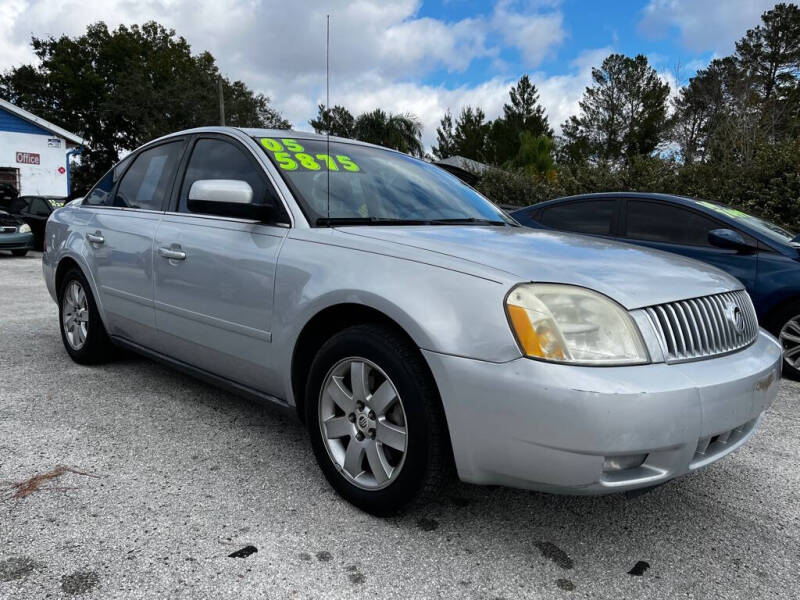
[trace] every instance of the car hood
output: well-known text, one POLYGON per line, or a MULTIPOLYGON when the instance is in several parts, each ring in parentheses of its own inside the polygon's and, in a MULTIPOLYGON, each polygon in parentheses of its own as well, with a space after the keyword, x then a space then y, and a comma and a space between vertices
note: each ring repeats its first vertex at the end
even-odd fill
POLYGON ((24 222, 17 217, 16 217, 4 211, 0 210, 0 226, 13 226, 17 227, 24 222))
POLYGON ((588 236, 515 227, 451 226, 366 226, 339 228, 342 233, 422 250, 459 263, 455 268, 468 272, 470 263, 506 273, 505 279, 569 284, 590 288, 609 296, 630 309, 744 288, 737 280, 717 268, 674 254, 588 236))

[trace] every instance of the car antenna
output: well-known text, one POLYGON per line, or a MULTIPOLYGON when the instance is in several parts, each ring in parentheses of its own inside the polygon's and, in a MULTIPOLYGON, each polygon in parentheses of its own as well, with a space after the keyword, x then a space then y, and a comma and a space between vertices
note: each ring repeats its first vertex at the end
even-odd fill
MULTIPOLYGON (((326 16, 326 112, 329 119, 331 115, 330 110, 329 98, 330 86, 330 62, 329 58, 330 52, 330 16, 328 13, 326 16)), ((331 160, 330 153, 330 120, 327 128, 326 126, 326 149, 327 159, 326 163, 327 191, 327 215, 328 223, 330 223, 330 166, 329 161, 331 160)))

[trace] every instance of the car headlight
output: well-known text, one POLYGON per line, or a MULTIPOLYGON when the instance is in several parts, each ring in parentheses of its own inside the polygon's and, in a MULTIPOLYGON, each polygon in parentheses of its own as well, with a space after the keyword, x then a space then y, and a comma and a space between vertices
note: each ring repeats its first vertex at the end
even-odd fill
POLYGON ((595 291, 575 286, 560 284, 531 284, 517 285, 507 296, 505 306, 509 321, 519 344, 526 356, 556 362, 592 365, 613 365, 640 364, 649 362, 649 357, 638 327, 625 309, 609 298, 595 291))
POLYGON ((31 232, 31 228, 26 222, 18 227, 18 232, 21 233, 27 233, 31 232))

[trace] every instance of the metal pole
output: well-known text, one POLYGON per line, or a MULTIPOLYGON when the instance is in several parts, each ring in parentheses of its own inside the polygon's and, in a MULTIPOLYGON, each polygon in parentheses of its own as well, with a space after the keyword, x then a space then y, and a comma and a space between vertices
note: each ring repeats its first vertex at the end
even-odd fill
POLYGON ((225 111, 224 106, 223 85, 222 78, 218 78, 218 95, 219 101, 220 121, 220 125, 224 127, 225 125, 225 111))
MULTIPOLYGON (((328 126, 326 129, 326 146, 327 160, 330 161, 330 133, 331 117, 329 101, 330 83, 330 62, 329 58, 330 50, 330 15, 326 15, 326 107, 325 109, 328 116, 328 126)), ((326 180, 327 210, 328 226, 330 226, 330 166, 327 167, 326 180)))
POLYGON ((66 164, 67 186, 67 196, 69 197, 71 194, 71 162, 70 160, 72 156, 82 154, 83 146, 78 146, 78 147, 68 151, 66 154, 66 164))

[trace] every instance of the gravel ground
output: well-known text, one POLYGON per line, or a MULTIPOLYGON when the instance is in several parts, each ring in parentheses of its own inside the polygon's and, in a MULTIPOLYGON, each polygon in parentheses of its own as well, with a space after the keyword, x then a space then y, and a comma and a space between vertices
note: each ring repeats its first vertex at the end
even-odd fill
POLYGON ((799 384, 782 381, 779 397, 751 444, 721 462, 640 497, 559 497, 516 490, 452 484, 438 503, 406 516, 382 520, 363 514, 335 496, 318 470, 301 424, 285 410, 254 405, 142 358, 129 357, 99 368, 72 364, 63 348, 57 328, 57 311, 42 282, 39 255, 20 259, 0 254, 0 374, 0 598, 255 598, 652 598, 796 598, 800 587, 800 418, 798 414, 799 384), (15 484, 46 473, 51 475, 26 497, 15 498, 15 484), (244 559, 227 556, 248 546, 258 550, 244 559))

